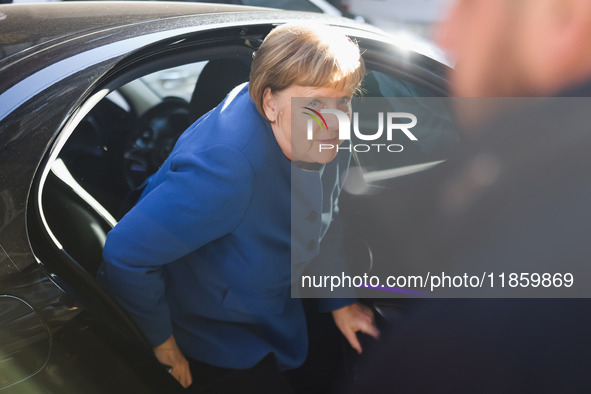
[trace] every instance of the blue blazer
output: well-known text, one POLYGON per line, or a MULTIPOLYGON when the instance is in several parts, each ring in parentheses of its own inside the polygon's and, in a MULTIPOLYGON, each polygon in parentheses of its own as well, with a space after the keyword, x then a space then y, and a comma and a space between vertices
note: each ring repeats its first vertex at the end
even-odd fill
MULTIPOLYGON (((322 242, 322 263, 344 262, 341 231, 337 225, 328 230, 336 215, 338 197, 350 155, 340 153, 335 160, 316 171, 306 171, 291 165, 277 143, 269 124, 260 114, 248 95, 248 84, 234 89, 220 105, 199 120, 183 133, 166 162, 151 178, 138 203, 108 235, 104 251, 104 262, 98 272, 98 279, 128 311, 154 347, 162 343, 172 334, 186 356, 214 365, 232 368, 250 368, 272 351, 282 369, 296 368, 305 360, 307 349, 306 323, 300 299, 290 297, 292 257, 296 273, 301 273, 318 254, 322 242), (291 196, 291 181, 302 183, 306 192, 291 196), (291 220, 299 221, 292 242, 291 220)), ((346 299, 326 299, 321 301, 325 310, 333 310, 353 302, 346 299)))

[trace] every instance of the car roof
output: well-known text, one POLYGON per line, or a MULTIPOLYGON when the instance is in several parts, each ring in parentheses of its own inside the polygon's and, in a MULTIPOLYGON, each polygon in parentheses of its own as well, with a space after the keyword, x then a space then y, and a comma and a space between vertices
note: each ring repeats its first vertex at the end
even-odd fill
POLYGON ((89 34, 113 29, 145 24, 171 19, 193 17, 212 25, 218 23, 241 25, 239 23, 252 24, 258 20, 262 23, 292 19, 316 19, 323 22, 354 26, 362 30, 378 30, 366 25, 356 23, 344 18, 312 13, 278 10, 269 8, 220 4, 213 4, 178 2, 101 2, 61 2, 26 4, 14 4, 0 5, 0 59, 0 71, 2 67, 2 62, 19 53, 32 51, 48 43, 61 44, 70 37, 78 37, 89 34))
POLYGON ((49 42, 66 39, 74 35, 78 36, 82 34, 153 21, 191 15, 224 14, 228 16, 233 12, 253 10, 261 12, 262 8, 239 6, 190 3, 124 2, 60 2, 58 3, 19 4, 0 5, 0 43, 2 50, 2 59, 19 52, 49 42))

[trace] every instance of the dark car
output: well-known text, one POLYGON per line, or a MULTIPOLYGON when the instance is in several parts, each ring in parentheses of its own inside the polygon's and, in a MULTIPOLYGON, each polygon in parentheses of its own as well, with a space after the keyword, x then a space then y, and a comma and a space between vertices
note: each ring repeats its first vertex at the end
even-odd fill
MULTIPOLYGON (((343 16, 360 21, 365 21, 364 17, 354 15, 350 13, 342 11, 329 2, 324 0, 217 0, 216 3, 221 3, 243 5, 278 8, 279 9, 299 11, 314 12, 324 13, 330 15, 334 15, 343 16)), ((202 0, 187 0, 192 1, 202 2, 202 0)))
MULTIPOLYGON (((116 224, 129 193, 157 168, 170 151, 178 136, 188 125, 219 103, 232 87, 248 79, 251 56, 273 26, 289 21, 317 19, 339 27, 360 43, 368 69, 364 86, 367 96, 379 96, 384 89, 408 96, 445 96, 445 66, 433 59, 398 48, 387 36, 369 26, 339 17, 237 6, 148 2, 144 3, 60 3, 0 6, 0 225, 0 388, 5 393, 169 393, 181 388, 153 356, 151 348, 125 311, 94 281, 107 232, 116 224), (198 78, 178 78, 179 68, 198 78)), ((391 188, 402 178, 397 169, 411 164, 432 163, 434 157, 413 156, 410 161, 370 162, 357 158, 354 167, 363 173, 368 186, 379 190, 391 188)), ((370 223, 349 232, 352 255, 372 252, 370 223)), ((346 194, 343 209, 346 218, 355 218, 371 208, 368 195, 346 194)))

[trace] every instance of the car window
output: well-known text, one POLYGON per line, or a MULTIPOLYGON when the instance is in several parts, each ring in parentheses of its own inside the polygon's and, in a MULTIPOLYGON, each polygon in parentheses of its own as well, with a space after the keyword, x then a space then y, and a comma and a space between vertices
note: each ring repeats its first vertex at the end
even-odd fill
POLYGON ((140 78, 138 78, 157 94, 161 98, 169 96, 173 96, 182 98, 189 102, 193 93, 199 75, 207 63, 207 61, 194 63, 180 66, 158 71, 140 78))
POLYGON ((357 109, 361 113, 363 128, 374 131, 379 129, 378 113, 408 113, 416 115, 418 124, 412 131, 417 140, 412 142, 404 133, 393 134, 393 138, 378 150, 375 145, 368 149, 367 141, 362 141, 353 134, 351 142, 355 159, 364 176, 365 180, 370 182, 393 178, 426 169, 445 160, 458 145, 460 138, 452 122, 451 110, 446 101, 439 97, 439 93, 410 81, 404 77, 373 70, 370 66, 362 85, 363 91, 362 97, 356 99, 357 109))

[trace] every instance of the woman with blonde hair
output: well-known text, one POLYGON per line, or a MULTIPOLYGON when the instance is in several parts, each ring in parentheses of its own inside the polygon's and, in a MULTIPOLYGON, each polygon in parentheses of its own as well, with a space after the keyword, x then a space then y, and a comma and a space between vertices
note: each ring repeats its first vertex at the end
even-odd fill
MULTIPOLYGON (((325 116, 324 127, 314 121, 312 133, 307 132, 310 117, 304 113, 325 108, 339 109, 350 114, 350 99, 360 85, 365 72, 359 49, 349 38, 326 26, 288 24, 278 27, 269 34, 254 56, 249 83, 236 87, 219 106, 198 120, 183 133, 166 162, 151 178, 138 203, 108 235, 98 279, 128 311, 153 346, 156 357, 185 388, 193 384, 196 392, 249 393, 284 393, 295 392, 282 371, 297 368, 305 361, 308 345, 306 322, 301 299, 291 298, 292 260, 296 258, 294 272, 314 267, 318 260, 343 259, 341 227, 330 224, 337 218, 337 201, 350 158, 346 150, 338 151, 338 123, 335 116, 325 116), (292 183, 306 186, 301 198, 292 193, 292 183), (294 97, 303 97, 305 110, 291 107, 294 97), (291 234, 292 220, 301 223, 301 235, 291 234), (321 149, 320 144, 332 145, 335 149, 321 149)), ((317 302, 321 309, 332 313, 337 326, 356 350, 361 351, 356 335, 357 330, 377 337, 372 312, 350 299, 322 299, 317 302)))

